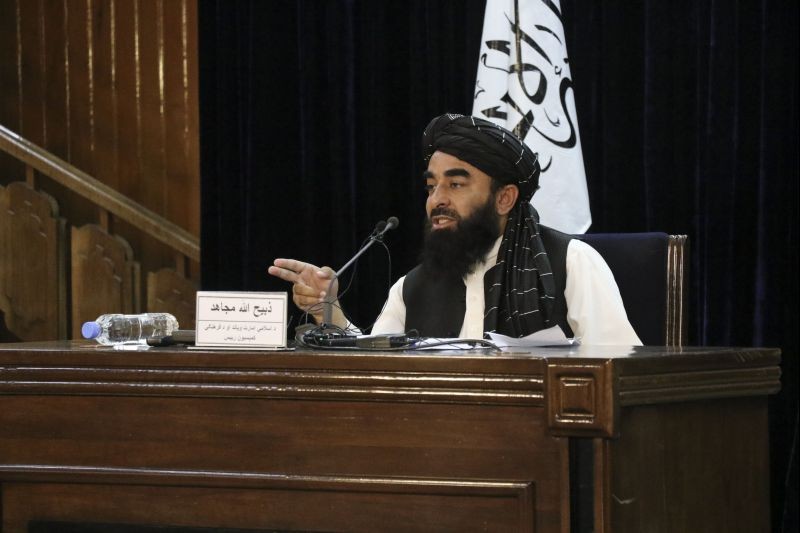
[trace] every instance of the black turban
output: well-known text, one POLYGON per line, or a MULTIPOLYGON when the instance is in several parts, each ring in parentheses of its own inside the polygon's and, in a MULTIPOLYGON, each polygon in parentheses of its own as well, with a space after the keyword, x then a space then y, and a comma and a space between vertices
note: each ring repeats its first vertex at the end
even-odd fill
POLYGON ((540 170, 536 154, 511 132, 493 123, 479 118, 453 114, 446 114, 433 119, 426 128, 422 139, 423 157, 426 163, 436 151, 444 152, 474 166, 504 185, 513 184, 518 186, 520 195, 509 216, 500 246, 496 265, 487 271, 484 281, 485 302, 484 331, 496 332, 515 337, 521 337, 551 326, 556 289, 549 260, 539 233, 538 216, 530 201, 538 185, 540 170))
POLYGON ((423 156, 426 163, 435 151, 440 151, 451 155, 476 167, 504 185, 513 184, 520 188, 520 202, 528 203, 538 187, 540 169, 537 155, 515 135, 509 131, 491 122, 475 117, 451 114, 446 114, 435 118, 429 123, 423 135, 423 156))

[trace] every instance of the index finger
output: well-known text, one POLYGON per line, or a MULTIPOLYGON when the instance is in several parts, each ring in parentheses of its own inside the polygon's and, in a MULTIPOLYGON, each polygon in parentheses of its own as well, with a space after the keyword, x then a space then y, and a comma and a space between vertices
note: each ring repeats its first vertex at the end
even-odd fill
POLYGON ((270 266, 268 269, 268 273, 279 278, 292 283, 296 283, 300 282, 300 276, 302 271, 307 268, 317 269, 314 265, 300 261, 288 259, 279 258, 274 260, 274 266, 270 266))
POLYGON ((304 262, 293 259, 278 258, 273 261, 274 266, 288 270, 298 274, 303 270, 309 267, 315 269, 319 269, 317 267, 309 263, 304 262))
POLYGON ((296 283, 299 279, 299 275, 289 270, 275 266, 271 266, 267 269, 269 274, 284 280, 292 283, 296 283))

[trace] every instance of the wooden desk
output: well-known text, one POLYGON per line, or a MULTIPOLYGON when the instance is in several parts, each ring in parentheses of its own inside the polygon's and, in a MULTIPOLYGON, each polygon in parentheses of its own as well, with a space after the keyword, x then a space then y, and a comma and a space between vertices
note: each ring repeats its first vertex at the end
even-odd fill
POLYGON ((0 345, 0 476, 2 532, 26 532, 30 521, 38 521, 37 531, 47 531, 48 522, 161 525, 291 531, 588 531, 767 531, 769 527, 767 395, 780 390, 779 350, 742 348, 609 348, 539 349, 529 353, 450 352, 444 353, 221 352, 154 349, 147 352, 117 352, 80 342, 0 345))

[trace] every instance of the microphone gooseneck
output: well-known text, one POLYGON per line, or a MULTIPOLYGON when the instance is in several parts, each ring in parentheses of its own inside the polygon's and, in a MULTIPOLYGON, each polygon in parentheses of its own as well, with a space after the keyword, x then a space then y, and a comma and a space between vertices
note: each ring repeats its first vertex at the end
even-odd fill
POLYGON ((334 283, 341 275, 344 271, 352 265, 371 245, 378 241, 382 241, 385 233, 399 226, 399 218, 392 216, 386 221, 379 221, 367 241, 347 263, 334 273, 329 283, 323 305, 323 324, 331 324, 333 307, 333 301, 330 296, 331 291, 334 283))

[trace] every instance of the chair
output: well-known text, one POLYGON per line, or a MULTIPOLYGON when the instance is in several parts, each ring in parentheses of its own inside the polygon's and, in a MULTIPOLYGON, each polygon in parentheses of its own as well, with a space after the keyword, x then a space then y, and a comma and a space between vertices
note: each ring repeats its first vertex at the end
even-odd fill
POLYGON ((608 264, 618 284, 628 317, 635 331, 645 345, 682 346, 686 340, 685 324, 686 310, 686 288, 688 281, 688 245, 686 235, 671 235, 654 231, 653 233, 617 233, 576 235, 575 237, 595 248, 608 264))

